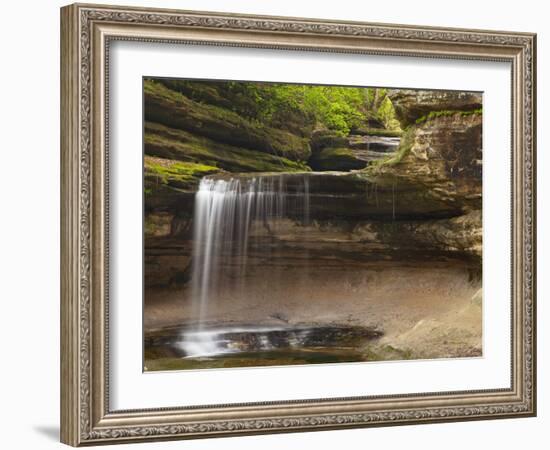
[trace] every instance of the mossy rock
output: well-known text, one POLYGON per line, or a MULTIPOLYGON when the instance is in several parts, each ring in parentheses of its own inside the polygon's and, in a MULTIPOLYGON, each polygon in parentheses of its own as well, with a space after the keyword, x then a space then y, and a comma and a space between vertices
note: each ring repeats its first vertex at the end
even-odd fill
POLYGON ((417 119, 416 119, 415 123, 418 125, 431 120, 442 117, 450 117, 455 116, 466 117, 472 115, 482 115, 482 108, 477 109, 462 111, 451 110, 433 111, 429 112, 428 114, 417 119))
POLYGON ((346 147, 332 148, 329 147, 322 150, 310 159, 309 164, 314 170, 321 171, 346 171, 362 169, 366 167, 367 162, 356 158, 352 150, 346 147))
POLYGON ((474 112, 466 113, 461 112, 450 114, 434 114, 429 118, 408 128, 404 134, 397 152, 385 159, 372 162, 364 171, 365 175, 378 185, 415 185, 431 197, 453 205, 463 212, 481 208, 482 190, 482 116, 474 112))
POLYGON ((474 92, 452 91, 422 90, 396 89, 388 90, 388 95, 393 104, 397 118, 404 129, 416 123, 417 120, 429 115, 430 113, 438 111, 451 111, 455 112, 460 111, 466 112, 467 111, 479 110, 482 106, 482 97, 481 93, 474 92))
POLYGON ((226 108, 194 101, 179 92, 170 89, 163 84, 152 80, 144 80, 145 120, 162 124, 168 127, 189 132, 209 139, 224 144, 256 151, 295 161, 304 161, 308 159, 311 153, 308 140, 283 130, 268 127, 262 124, 253 122, 226 108))
POLYGON ((353 129, 351 134, 367 136, 395 137, 401 137, 404 131, 400 130, 393 130, 381 128, 356 127, 358 128, 353 129))
MULTIPOLYGON (((268 83, 243 81, 239 82, 234 81, 230 82, 223 80, 210 80, 204 81, 196 80, 158 78, 151 80, 162 84, 172 90, 180 93, 192 100, 197 102, 211 104, 232 111, 249 120, 255 120, 259 114, 259 104, 255 95, 251 95, 245 87, 255 86, 261 92, 263 88, 268 87, 268 83)), ((263 122, 271 127, 287 131, 298 136, 310 136, 312 130, 311 117, 304 111, 296 109, 291 111, 286 110, 282 113, 275 110, 269 119, 263 118, 263 122)))
POLYGON ((373 129, 384 129, 385 125, 383 121, 378 118, 371 115, 371 117, 366 118, 365 124, 368 128, 373 129))
POLYGON ((248 172, 252 171, 265 172, 290 172, 311 170, 305 163, 290 160, 286 158, 245 148, 222 144, 186 131, 170 128, 156 123, 146 122, 144 138, 145 144, 145 155, 180 161, 198 163, 232 172, 248 172))
POLYGON ((402 135, 399 145, 396 151, 388 156, 388 157, 377 160, 371 162, 365 170, 372 175, 378 174, 382 168, 396 165, 401 163, 408 156, 415 141, 416 127, 413 126, 408 128, 402 135))
POLYGON ((162 211, 157 213, 146 213, 144 216, 144 232, 145 238, 152 237, 165 237, 171 235, 171 228, 174 215, 168 212, 162 211))
POLYGON ((218 81, 210 80, 208 82, 182 79, 163 78, 157 79, 146 80, 164 85, 169 89, 184 95, 190 99, 197 102, 210 104, 224 108, 231 109, 236 99, 230 98, 226 95, 222 95, 220 91, 220 85, 226 85, 226 81, 218 81))
POLYGON ((312 150, 312 154, 316 153, 325 148, 330 147, 342 147, 346 146, 348 141, 346 137, 340 134, 330 130, 317 130, 312 133, 310 144, 312 150))
POLYGON ((183 162, 148 156, 144 156, 144 175, 145 195, 149 194, 163 186, 167 186, 181 190, 195 190, 200 180, 204 176, 214 174, 220 172, 220 169, 214 166, 189 162, 183 162))

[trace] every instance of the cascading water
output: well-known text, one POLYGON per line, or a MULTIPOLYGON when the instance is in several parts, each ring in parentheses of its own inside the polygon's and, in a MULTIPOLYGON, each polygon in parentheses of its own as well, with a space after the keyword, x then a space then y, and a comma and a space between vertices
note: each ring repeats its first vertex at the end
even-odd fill
MULTIPOLYGON (((196 326, 183 337, 182 346, 188 356, 202 356, 230 352, 232 347, 220 339, 221 332, 206 328, 209 302, 214 298, 223 300, 224 293, 228 288, 224 271, 233 270, 241 289, 245 289, 244 283, 250 247, 254 240, 250 233, 257 227, 264 227, 270 232, 276 229, 289 210, 304 224, 309 224, 310 218, 309 177, 304 175, 269 175, 238 178, 232 177, 228 178, 206 177, 202 179, 195 198, 191 289, 196 326)), ((272 251, 270 246, 263 249, 263 253, 272 251)), ((223 333, 228 334, 226 328, 223 333)))

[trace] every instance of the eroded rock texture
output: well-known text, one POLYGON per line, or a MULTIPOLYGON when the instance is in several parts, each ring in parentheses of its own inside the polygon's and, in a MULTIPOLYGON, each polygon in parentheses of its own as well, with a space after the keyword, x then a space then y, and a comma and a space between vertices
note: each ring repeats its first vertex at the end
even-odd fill
MULTIPOLYGON (((480 286, 482 245, 482 94, 441 91, 392 90, 388 92, 403 130, 397 133, 382 129, 384 125, 372 119, 346 136, 324 129, 305 129, 299 116, 272 127, 260 126, 234 110, 246 108, 246 98, 228 96, 216 86, 196 88, 168 81, 145 81, 145 147, 145 286, 149 296, 150 319, 146 319, 146 328, 178 323, 190 319, 181 299, 188 294, 192 269, 193 217, 196 191, 203 176, 222 179, 283 176, 289 186, 307 176, 309 193, 308 220, 304 221, 302 209, 289 207, 275 225, 251 227, 248 252, 249 276, 256 276, 246 299, 237 291, 227 294, 235 308, 220 305, 216 318, 261 320, 270 315, 284 315, 303 322, 312 308, 319 311, 315 319, 338 323, 348 320, 336 302, 350 296, 349 310, 359 315, 364 307, 362 292, 369 298, 369 317, 361 324, 384 328, 385 337, 377 351, 389 358, 402 357, 411 347, 420 356, 481 354, 479 290, 480 286), (394 309, 416 295, 423 297, 406 304, 407 318, 400 317, 394 309), (312 305, 299 305, 291 302, 292 292, 297 292, 312 305), (450 326, 454 313, 468 322, 468 327, 450 326), (270 304, 270 293, 286 299, 280 309, 270 304), (422 319, 434 307, 440 314, 427 320, 422 319), (441 291, 447 306, 434 306, 441 291), (457 311, 444 309, 462 299, 457 311), (459 346, 444 344, 445 339, 461 341, 459 346), (328 287, 328 279, 336 280, 328 287)), ((227 279, 237 278, 228 262, 227 279)))
POLYGON ((396 114, 404 129, 432 113, 459 112, 465 112, 477 110, 482 107, 482 97, 481 93, 453 91, 418 90, 396 89, 388 92, 395 109, 396 114))

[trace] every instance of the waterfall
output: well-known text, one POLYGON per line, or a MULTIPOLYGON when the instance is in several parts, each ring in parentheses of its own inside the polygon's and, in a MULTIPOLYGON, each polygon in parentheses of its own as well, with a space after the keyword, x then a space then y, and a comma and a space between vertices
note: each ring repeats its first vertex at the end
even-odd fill
POLYGON ((202 179, 195 200, 193 223, 192 279, 191 288, 195 326, 193 332, 192 344, 187 349, 190 354, 215 354, 216 346, 213 333, 204 332, 205 323, 208 318, 208 305, 212 298, 223 300, 223 295, 228 287, 223 285, 222 278, 229 266, 236 273, 242 289, 246 289, 243 285, 252 238, 251 233, 257 227, 264 227, 270 234, 276 231, 282 219, 288 216, 289 210, 304 224, 308 224, 310 220, 310 206, 309 179, 306 174, 292 175, 280 174, 249 177, 206 177, 202 179))

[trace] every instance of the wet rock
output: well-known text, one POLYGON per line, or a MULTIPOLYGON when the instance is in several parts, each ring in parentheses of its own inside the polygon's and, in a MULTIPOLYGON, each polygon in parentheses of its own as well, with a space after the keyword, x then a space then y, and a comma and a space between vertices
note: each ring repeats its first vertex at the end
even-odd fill
POLYGON ((349 147, 355 158, 367 162, 375 161, 391 157, 398 149, 400 141, 400 137, 382 136, 376 136, 350 135, 348 141, 349 147))
POLYGON ((322 171, 350 171, 364 168, 367 164, 365 160, 358 157, 356 153, 351 149, 347 147, 334 148, 330 147, 314 153, 312 157, 310 158, 309 163, 313 170, 322 171))
POLYGON ((315 171, 348 171, 365 168, 366 163, 360 159, 359 160, 349 146, 348 138, 330 130, 317 130, 312 133, 311 142, 312 154, 307 164, 315 171))
POLYGON ((383 153, 393 153, 399 145, 400 141, 400 137, 386 136, 350 135, 348 139, 349 148, 356 149, 377 151, 383 153))
POLYGON ((322 327, 312 328, 304 337, 304 345, 313 347, 318 346, 323 347, 332 345, 341 346, 358 346, 366 341, 379 338, 384 334, 381 330, 364 327, 356 327, 334 326, 332 327, 322 327))
MULTIPOLYGON (((396 150, 399 144, 400 138, 395 136, 373 135, 354 134, 347 137, 344 137, 332 131, 326 130, 318 130, 313 133, 311 141, 312 154, 308 163, 313 170, 320 171, 348 171, 361 169, 367 166, 367 162, 384 158, 396 150)), ((385 130, 376 130, 382 133, 385 130)))
POLYGON ((144 242, 145 251, 144 256, 144 284, 146 288, 158 287, 163 288, 175 288, 180 287, 188 282, 191 276, 192 230, 193 223, 191 215, 186 215, 175 207, 171 213, 161 210, 150 210, 145 212, 144 221, 145 225, 144 242))
POLYGON ((181 191, 194 192, 197 188, 202 177, 222 171, 218 167, 195 163, 162 158, 144 155, 144 187, 146 195, 163 191, 169 192, 174 190, 181 191))
MULTIPOLYGON (((304 178, 308 183, 310 215, 312 219, 327 220, 358 220, 371 218, 397 220, 453 217, 462 214, 462 207, 452 197, 444 197, 428 189, 421 183, 397 178, 390 174, 382 176, 377 175, 373 176, 364 171, 339 172, 328 171, 320 172, 285 174, 283 182, 290 198, 286 213, 288 217, 298 219, 303 218, 303 202, 293 202, 291 197, 303 195, 304 178)), ((244 173, 242 174, 221 174, 212 176, 213 179, 222 178, 236 178, 244 182, 260 176, 266 179, 273 177, 277 178, 281 175, 266 173, 244 173)))
POLYGON ((191 216, 193 211, 195 192, 181 191, 165 185, 160 185, 150 193, 145 193, 145 215, 153 211, 166 211, 175 214, 183 214, 191 216))
POLYGON ((148 239, 146 242, 146 249, 144 260, 144 284, 146 288, 160 287, 169 288, 174 288, 183 285, 189 281, 191 274, 191 244, 186 241, 180 241, 176 242, 165 239, 148 239))
POLYGON ((301 326, 293 327, 269 328, 255 328, 250 326, 218 329, 208 328, 201 330, 188 329, 181 330, 178 334, 177 329, 160 330, 145 337, 145 346, 154 353, 154 349, 170 347, 173 352, 178 352, 181 357, 189 356, 200 357, 200 354, 195 355, 187 353, 191 348, 196 351, 196 345, 189 344, 199 343, 206 339, 209 343, 209 349, 217 351, 219 355, 237 352, 267 352, 296 349, 301 350, 356 348, 360 349, 368 342, 375 341, 383 336, 383 332, 376 328, 357 326, 332 325, 312 326, 301 326))

